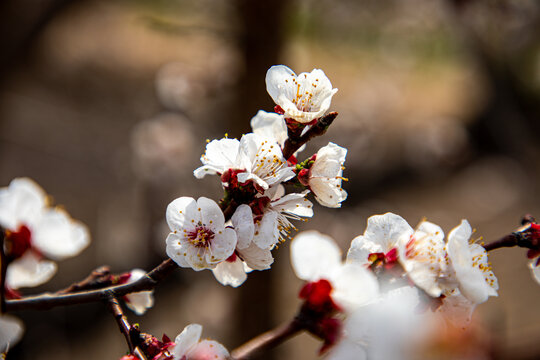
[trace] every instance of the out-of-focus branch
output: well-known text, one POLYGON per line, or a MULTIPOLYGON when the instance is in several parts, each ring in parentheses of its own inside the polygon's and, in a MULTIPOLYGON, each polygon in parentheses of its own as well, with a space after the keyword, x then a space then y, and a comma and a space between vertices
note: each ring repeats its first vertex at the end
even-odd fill
POLYGON ((56 294, 46 293, 41 295, 6 301, 6 311, 10 312, 13 311, 28 310, 32 309, 37 310, 44 310, 59 306, 73 305, 78 304, 106 300, 111 296, 119 297, 131 293, 154 289, 158 283, 164 279, 175 270, 179 267, 173 260, 167 259, 144 276, 136 281, 127 284, 108 287, 101 289, 65 294, 56 294))
POLYGON ((249 359, 253 356, 264 351, 274 347, 280 344, 299 333, 305 329, 304 325, 296 318, 289 323, 282 325, 274 329, 264 333, 254 338, 232 351, 231 355, 233 360, 244 360, 249 359))
POLYGON ((284 144, 283 155, 285 159, 289 159, 294 153, 297 150, 303 145, 315 137, 320 136, 324 134, 335 119, 339 113, 336 112, 332 112, 320 118, 315 125, 314 125, 303 135, 297 138, 293 138, 289 137, 284 144))

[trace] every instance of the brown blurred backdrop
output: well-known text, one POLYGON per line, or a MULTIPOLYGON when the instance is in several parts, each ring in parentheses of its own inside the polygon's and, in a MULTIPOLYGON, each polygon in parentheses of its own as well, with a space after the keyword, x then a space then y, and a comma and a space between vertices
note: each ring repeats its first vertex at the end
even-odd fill
MULTIPOLYGON (((339 90, 331 107, 341 114, 325 136, 312 143, 304 153, 307 157, 330 140, 349 149, 346 165, 348 199, 338 211, 315 206, 315 217, 300 228, 321 230, 338 240, 345 252, 352 237, 362 233, 369 215, 391 211, 404 216, 413 226, 425 216, 448 231, 466 217, 487 242, 513 230, 527 211, 540 217, 540 144, 538 140, 540 112, 540 5, 536 0, 478 1, 439 0, 381 1, 330 0, 262 1, 158 0, 114 1, 92 0, 5 0, 0 6, 0 185, 6 186, 13 177, 28 176, 34 179, 75 217, 89 225, 94 241, 80 257, 61 262, 54 280, 25 294, 61 288, 83 277, 99 265, 108 264, 116 272, 153 267, 164 258, 164 240, 168 231, 163 219, 167 204, 177 196, 207 196, 218 200, 222 192, 217 177, 196 181, 192 175, 207 140, 228 134, 234 138, 249 130, 249 121, 259 108, 269 111, 274 107, 265 91, 264 77, 267 67, 282 62, 298 72, 322 68, 339 90)), ((287 243, 275 251, 276 261, 271 271, 253 273, 239 290, 217 284, 210 272, 178 271, 156 290, 156 306, 141 318, 129 312, 130 320, 155 335, 175 336, 191 321, 204 325, 204 336, 213 337, 230 348, 292 317, 299 303, 296 296, 301 284, 291 273, 287 243)), ((471 330, 442 341, 433 359, 536 359, 540 357, 540 287, 531 278, 522 249, 497 251, 490 257, 501 288, 498 297, 478 307, 471 330)), ((112 318, 101 303, 20 314, 27 326, 24 340, 9 354, 9 359, 117 359, 128 350, 112 318)), ((304 333, 264 358, 315 359, 318 342, 304 333)))

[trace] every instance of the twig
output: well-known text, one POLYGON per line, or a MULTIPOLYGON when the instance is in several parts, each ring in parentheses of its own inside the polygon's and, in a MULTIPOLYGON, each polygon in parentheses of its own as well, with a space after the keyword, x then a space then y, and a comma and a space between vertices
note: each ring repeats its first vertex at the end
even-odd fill
POLYGON ((57 291, 56 294, 64 294, 73 293, 105 287, 113 285, 112 282, 112 277, 110 277, 110 268, 107 266, 102 266, 92 271, 92 272, 88 277, 78 282, 71 285, 65 289, 57 291))
POLYGON ((137 344, 133 344, 131 333, 132 331, 132 327, 126 317, 119 303, 117 298, 111 292, 108 297, 107 302, 107 306, 109 310, 113 315, 119 327, 120 331, 124 336, 128 345, 130 353, 136 355, 142 360, 146 360, 146 356, 138 349, 137 344))
POLYGON ((128 345, 130 353, 133 353, 135 347, 134 346, 131 340, 130 332, 131 326, 128 321, 122 310, 117 298, 111 293, 108 297, 107 302, 107 306, 109 310, 113 315, 119 327, 120 331, 124 336, 128 345))
POLYGON ((6 301, 6 312, 34 309, 35 310, 44 310, 59 306, 71 305, 106 300, 112 295, 118 297, 131 293, 140 291, 151 290, 160 282, 176 269, 179 267, 172 259, 167 259, 140 279, 132 283, 103 288, 103 289, 87 291, 69 294, 56 294, 46 293, 41 295, 6 301))
POLYGON ((318 120, 316 124, 311 127, 304 135, 297 138, 293 138, 289 137, 286 141, 284 145, 283 151, 283 155, 285 159, 289 159, 294 153, 299 148, 307 142, 313 138, 324 134, 328 128, 336 118, 338 114, 337 112, 331 112, 318 120))
POLYGON ((483 246, 487 251, 491 251, 497 249, 505 247, 513 247, 517 246, 530 249, 538 249, 540 246, 540 226, 535 221, 534 216, 528 214, 523 217, 521 222, 522 226, 512 233, 505 236, 498 240, 483 246))
POLYGON ((264 333, 254 338, 232 351, 232 359, 237 360, 242 360, 249 359, 256 354, 274 347, 294 336, 304 330, 304 325, 296 318, 289 323, 282 325, 274 329, 264 333))
POLYGON ((516 232, 511 234, 507 235, 500 239, 491 243, 482 246, 484 247, 486 251, 491 251, 499 248, 506 247, 511 247, 518 246, 518 237, 516 236, 516 232))

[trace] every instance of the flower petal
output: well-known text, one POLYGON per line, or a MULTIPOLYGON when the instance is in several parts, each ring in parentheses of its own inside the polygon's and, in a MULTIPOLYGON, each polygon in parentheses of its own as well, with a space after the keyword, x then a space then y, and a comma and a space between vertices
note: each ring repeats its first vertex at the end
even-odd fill
POLYGON ((253 241, 256 245, 262 249, 269 249, 273 247, 277 242, 279 238, 278 221, 278 213, 274 211, 266 211, 261 220, 256 224, 254 236, 253 241))
POLYGON ((250 269, 255 270, 265 270, 270 268, 274 260, 272 256, 271 250, 267 249, 263 249, 258 246, 254 243, 251 243, 248 247, 243 249, 239 249, 238 251, 244 261, 250 269))
POLYGON ((200 213, 200 218, 202 225, 209 228, 213 230, 215 229, 218 230, 224 228, 225 221, 223 213, 219 206, 215 201, 205 197, 200 197, 197 201, 198 210, 200 213))
POLYGON ((211 240, 210 245, 206 254, 206 260, 208 264, 214 265, 227 259, 233 254, 236 247, 237 242, 237 238, 236 233, 232 228, 227 228, 218 231, 215 235, 214 239, 211 240))
POLYGON ((212 340, 201 340, 187 355, 187 360, 224 360, 229 359, 229 353, 227 349, 223 345, 216 341, 212 340))
POLYGON ((174 360, 180 360, 196 347, 202 334, 202 326, 198 324, 190 324, 184 328, 182 332, 176 337, 175 341, 175 345, 173 353, 174 357, 174 360))
MULTIPOLYGON (((145 313, 147 309, 151 308, 154 304, 153 291, 142 291, 140 292, 132 293, 125 295, 126 303, 127 307, 134 311, 137 315, 141 315, 145 313)), ((136 281, 146 275, 145 271, 141 269, 135 269, 130 272, 130 277, 127 282, 129 283, 136 281)))
POLYGON ((50 280, 55 274, 57 270, 56 262, 42 260, 33 253, 27 251, 22 257, 10 263, 7 269, 6 278, 6 283, 10 288, 15 289, 23 287, 34 287, 42 284, 50 280))
MULTIPOLYGON (((363 266, 356 264, 350 263, 339 267, 332 275, 330 279, 334 289, 332 297, 338 304, 347 310, 351 311, 359 307, 375 301, 379 293, 379 286, 377 280, 374 275, 363 266)), ((318 263, 322 265, 319 258, 318 263)))
POLYGON ((184 268, 191 267, 190 263, 187 259, 188 253, 190 246, 185 239, 183 233, 180 234, 170 233, 166 240, 166 252, 169 257, 176 262, 179 266, 184 268))
POLYGON ((341 266, 341 250, 335 243, 331 237, 322 234, 316 231, 305 231, 297 235, 293 240, 291 244, 291 262, 296 275, 301 279, 308 281, 315 281, 321 279, 331 280, 328 277, 335 269, 341 266))
POLYGON ((17 178, 11 181, 9 187, 0 189, 0 225, 5 228, 13 231, 17 230, 20 225, 32 225, 38 219, 46 205, 46 194, 40 186, 29 178, 17 178))
POLYGON ((24 327, 23 323, 19 319, 9 315, 2 315, 0 318, 0 353, 6 353, 12 347, 20 340, 22 336, 24 331, 24 327))
POLYGON ((191 224, 196 223, 200 220, 200 215, 197 210, 197 204, 194 198, 188 197, 181 197, 172 201, 168 206, 166 212, 166 219, 168 224, 171 231, 178 231, 182 230, 188 226, 191 227, 191 224))
POLYGON ((33 244, 42 254, 51 259, 60 260, 77 255, 90 244, 90 235, 86 226, 80 222, 73 220, 63 209, 56 209, 49 209, 44 212, 32 230, 32 240, 33 244))
POLYGON ((247 279, 247 275, 244 269, 244 265, 241 259, 237 257, 234 262, 227 261, 223 261, 216 266, 212 271, 216 279, 223 285, 229 285, 233 287, 237 287, 241 285, 247 279))
POLYGON ((205 154, 201 157, 201 161, 204 165, 194 171, 194 176, 199 179, 208 174, 222 173, 231 168, 235 168, 235 163, 239 147, 239 140, 225 138, 218 140, 214 140, 207 144, 205 154))
POLYGON ((252 212, 251 208, 245 204, 241 204, 236 210, 231 219, 233 225, 237 235, 237 249, 243 249, 249 246, 253 239, 255 229, 252 212))

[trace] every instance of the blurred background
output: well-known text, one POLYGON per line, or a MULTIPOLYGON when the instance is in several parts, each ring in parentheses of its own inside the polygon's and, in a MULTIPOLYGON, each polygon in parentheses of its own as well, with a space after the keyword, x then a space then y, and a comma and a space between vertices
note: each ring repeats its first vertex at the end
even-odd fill
MULTIPOLYGON (((306 158, 331 141, 348 148, 345 188, 350 196, 339 210, 315 206, 315 218, 299 227, 319 230, 337 239, 345 252, 352 238, 364 232, 367 216, 390 211, 402 215, 413 227, 425 216, 448 232, 466 217, 487 243, 515 229, 524 213, 540 216, 540 100, 540 3, 534 0, 432 0, 386 1, 362 0, 224 1, 196 0, 5 0, 0 7, 0 186, 7 186, 13 177, 27 176, 36 180, 55 200, 90 228, 94 242, 80 256, 60 263, 54 280, 25 294, 63 288, 105 263, 116 273, 136 268, 151 269, 165 257, 164 243, 168 230, 163 218, 167 204, 178 196, 221 198, 222 192, 216 176, 197 181, 192 175, 208 139, 239 136, 249 130, 249 120, 260 108, 271 112, 273 105, 265 90, 264 76, 271 64, 286 64, 299 73, 321 67, 338 90, 330 109, 341 113, 326 135, 308 145, 306 158)), ((173 338, 190 322, 203 324, 205 336, 214 338, 232 349, 257 334, 292 318, 300 304, 297 295, 301 285, 290 268, 288 243, 274 252, 276 259, 271 271, 251 273, 246 283, 238 289, 220 286, 209 271, 179 270, 155 290, 156 306, 140 318, 127 310, 131 323, 140 323, 141 330, 160 336, 163 332, 173 338)), ((523 249, 504 249, 489 255, 500 284, 499 296, 477 307, 471 327, 441 340, 424 358, 449 359, 540 359, 540 287, 531 278, 523 249)), ((91 304, 20 314, 27 327, 23 341, 9 353, 9 359, 117 359, 128 350, 115 322, 102 304, 91 304)), ((304 333, 266 355, 264 359, 315 359, 320 342, 304 333)))

